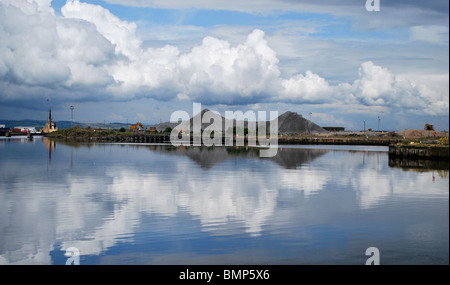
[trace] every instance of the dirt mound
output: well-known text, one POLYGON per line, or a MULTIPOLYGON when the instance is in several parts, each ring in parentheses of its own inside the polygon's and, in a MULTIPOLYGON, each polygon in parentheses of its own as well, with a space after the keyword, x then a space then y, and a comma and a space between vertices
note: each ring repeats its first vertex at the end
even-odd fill
POLYGON ((208 109, 204 109, 198 114, 192 118, 191 117, 189 121, 184 121, 179 123, 175 123, 167 122, 159 124, 154 125, 153 127, 155 127, 157 131, 161 131, 166 129, 168 127, 172 128, 172 129, 176 127, 179 130, 188 130, 188 129, 192 131, 194 130, 194 121, 201 122, 201 126, 200 129, 204 130, 212 124, 212 122, 217 122, 221 121, 222 123, 222 130, 225 130, 226 122, 229 121, 219 114, 212 112, 209 114, 213 116, 211 121, 206 123, 202 122, 202 119, 205 114, 205 113, 211 111, 208 109))
POLYGON ((303 134, 307 133, 316 134, 327 133, 329 132, 316 124, 306 119, 301 115, 297 114, 296 112, 292 112, 288 111, 278 117, 278 129, 279 133, 284 134, 303 134))
POLYGON ((448 132, 440 131, 425 130, 415 129, 406 129, 404 130, 395 132, 400 136, 401 136, 405 138, 420 138, 433 137, 437 137, 448 136, 448 132))
MULTIPOLYGON (((297 114, 298 113, 288 111, 278 117, 278 132, 282 134, 318 134, 327 133, 329 132, 316 124, 306 119, 301 115, 297 114)), ((194 118, 192 118, 188 121, 185 121, 181 123, 173 123, 167 122, 159 124, 154 125, 157 131, 161 131, 166 129, 167 127, 187 130, 188 129, 193 130, 193 126, 194 118)), ((217 118, 217 121, 222 120, 222 130, 225 130, 225 126, 236 126, 236 121, 232 122, 228 122, 231 120, 226 119, 219 114, 213 114, 213 118, 217 118)), ((200 121, 204 114, 210 110, 204 109, 201 113, 196 115, 195 117, 200 116, 199 121, 200 121)), ((201 129, 205 130, 211 123, 201 123, 201 129)), ((248 126, 248 121, 244 121, 243 124, 245 128, 248 126)), ((267 129, 270 129, 271 122, 267 122, 267 129)))
POLYGON ((165 123, 156 124, 152 126, 158 131, 158 132, 166 130, 167 127, 168 129, 168 127, 173 129, 175 127, 180 123, 176 123, 164 122, 165 123))

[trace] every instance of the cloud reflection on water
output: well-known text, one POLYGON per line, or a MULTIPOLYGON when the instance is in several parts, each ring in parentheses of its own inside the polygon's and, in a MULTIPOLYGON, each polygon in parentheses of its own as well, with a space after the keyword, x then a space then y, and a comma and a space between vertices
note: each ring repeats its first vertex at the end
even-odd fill
MULTIPOLYGON (((162 146, 106 145, 72 147, 59 143, 59 148, 53 151, 50 168, 47 161, 47 170, 35 163, 27 164, 26 157, 20 158, 7 157, 0 164, 0 210, 1 214, 0 225, 0 263, 13 264, 41 263, 48 264, 52 262, 49 253, 57 249, 55 243, 63 250, 70 247, 77 247, 83 255, 99 255, 123 242, 133 242, 137 233, 144 230, 156 235, 172 235, 182 229, 170 228, 170 221, 186 215, 200 224, 199 230, 212 236, 247 235, 251 237, 260 237, 270 232, 284 231, 296 224, 324 224, 333 222, 333 215, 341 215, 378 206, 391 197, 422 197, 439 196, 448 198, 447 178, 439 178, 431 184, 430 173, 403 172, 399 179, 387 163, 387 154, 378 152, 356 152, 350 154, 346 151, 291 149, 280 149, 276 157, 268 159, 259 159, 257 150, 248 149, 204 148, 168 148, 162 146), (167 228, 147 229, 144 220, 150 217, 167 220, 167 228), (321 207, 325 203, 336 203, 328 208, 321 207), (339 200, 329 201, 329 193, 339 200), (30 179, 18 179, 17 173, 30 179), (332 191, 344 191, 337 194, 332 191)), ((44 162, 45 155, 33 160, 44 162)))

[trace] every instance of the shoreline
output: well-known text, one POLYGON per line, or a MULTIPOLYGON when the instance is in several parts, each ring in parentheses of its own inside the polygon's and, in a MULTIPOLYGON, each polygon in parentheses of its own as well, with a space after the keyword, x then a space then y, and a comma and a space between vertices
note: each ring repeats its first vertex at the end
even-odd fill
POLYGON ((394 144, 389 146, 389 157, 393 159, 405 159, 428 160, 440 160, 448 162, 449 156, 449 145, 431 144, 407 144, 409 145, 401 144, 394 144))
MULTIPOLYGON (((278 135, 278 145, 351 145, 374 146, 387 146, 404 141, 404 139, 383 137, 339 137, 331 136, 327 137, 321 136, 294 136, 278 135)), ((46 136, 53 139, 60 139, 69 141, 92 142, 117 142, 150 143, 154 142, 163 143, 170 143, 170 134, 106 134, 81 134, 50 134, 46 136)), ((228 137, 222 136, 222 144, 225 144, 225 141, 231 141, 236 142, 236 136, 228 137)), ((251 140, 257 141, 257 137, 245 136, 243 141, 246 143, 251 140)), ((198 139, 198 137, 190 136, 190 140, 192 143, 194 139, 198 139)))
MULTIPOLYGON (((279 135, 277 144, 281 147, 284 145, 329 145, 352 146, 381 146, 388 147, 388 151, 389 159, 393 161, 404 160, 423 160, 448 161, 449 157, 449 153, 448 136, 443 144, 441 140, 436 141, 435 138, 409 139, 396 137, 378 136, 360 136, 316 135, 305 136, 301 135, 279 135)), ((129 133, 131 132, 121 132, 113 130, 98 130, 77 128, 60 130, 49 134, 44 135, 48 138, 67 142, 94 143, 170 143, 170 134, 159 134, 142 132, 129 133)), ((230 143, 231 138, 236 143, 236 136, 222 138, 222 145, 227 147, 226 142, 230 143)), ((249 139, 257 141, 257 137, 245 136, 244 141, 246 145, 249 139)), ((190 135, 190 142, 193 142, 194 137, 190 135)), ((42 134, 34 134, 38 136, 42 136, 42 134)))
MULTIPOLYGON (((446 142, 437 141, 435 137, 415 138, 408 138, 396 136, 380 135, 381 134, 371 136, 363 135, 338 135, 334 134, 320 135, 279 135, 278 136, 278 145, 328 145, 369 146, 384 146, 389 147, 389 157, 393 159, 414 159, 437 160, 449 160, 449 153, 448 136, 446 142)), ((130 132, 122 132, 115 130, 97 130, 93 129, 71 128, 57 131, 46 135, 48 138, 73 142, 113 142, 144 143, 170 143, 170 133, 130 132)), ((222 136, 222 145, 225 145, 225 140, 229 141, 231 138, 236 143, 236 136, 230 137, 222 136)), ((255 138, 247 135, 244 139, 245 143, 255 138)), ((193 142, 194 137, 190 135, 190 141, 193 142)))
POLYGON ((337 137, 331 136, 327 137, 319 136, 307 136, 303 137, 299 136, 288 137, 284 136, 279 136, 278 141, 278 145, 289 144, 316 145, 351 145, 374 146, 388 146, 394 143, 398 143, 404 140, 399 138, 377 137, 337 137))

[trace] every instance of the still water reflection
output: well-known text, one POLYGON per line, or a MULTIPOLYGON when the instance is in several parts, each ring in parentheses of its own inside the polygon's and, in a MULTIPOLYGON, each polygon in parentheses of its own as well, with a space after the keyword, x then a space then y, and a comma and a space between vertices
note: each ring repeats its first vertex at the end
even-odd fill
POLYGON ((380 251, 381 264, 449 264, 448 169, 403 168, 390 166, 386 147, 375 147, 287 146, 279 149, 277 157, 260 159, 256 149, 218 147, 212 148, 187 147, 176 148, 165 145, 103 144, 68 144, 36 138, 32 143, 24 139, 0 139, 0 264, 66 264, 65 249, 76 246, 80 252, 80 264, 365 264, 365 249, 376 246, 380 251))

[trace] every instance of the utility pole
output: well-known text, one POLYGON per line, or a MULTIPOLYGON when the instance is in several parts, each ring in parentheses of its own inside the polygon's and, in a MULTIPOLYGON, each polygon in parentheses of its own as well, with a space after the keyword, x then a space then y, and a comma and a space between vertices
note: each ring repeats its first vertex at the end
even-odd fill
POLYGON ((47 98, 46 101, 46 118, 47 120, 47 116, 49 111, 49 98, 47 98))
POLYGON ((71 129, 73 126, 73 114, 74 106, 72 105, 70 106, 71 112, 71 129))
POLYGON ((311 132, 312 130, 311 131, 312 125, 311 117, 312 113, 312 112, 310 112, 309 115, 310 115, 309 126, 309 133, 311 136, 311 132))
POLYGON ((365 124, 365 120, 364 122, 364 133, 366 129, 365 124))

